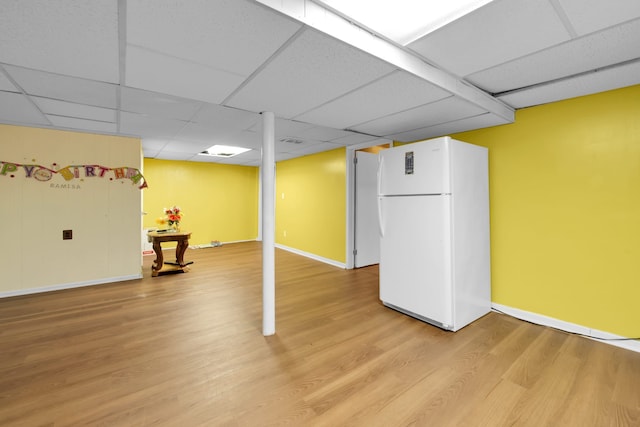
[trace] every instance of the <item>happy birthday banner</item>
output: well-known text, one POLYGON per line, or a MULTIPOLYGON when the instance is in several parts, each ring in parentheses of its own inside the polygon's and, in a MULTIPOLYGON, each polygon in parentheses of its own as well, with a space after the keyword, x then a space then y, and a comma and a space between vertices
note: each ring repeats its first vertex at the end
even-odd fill
POLYGON ((137 168, 125 167, 121 167, 111 168, 99 165, 70 165, 58 170, 56 162, 52 166, 57 169, 48 168, 44 166, 35 164, 23 164, 0 161, 0 176, 4 176, 15 177, 15 173, 20 169, 24 170, 25 178, 33 178, 39 181, 45 182, 51 180, 54 174, 59 174, 67 181, 95 177, 114 179, 130 179, 133 184, 139 184, 138 189, 143 189, 148 187, 146 180, 137 168))

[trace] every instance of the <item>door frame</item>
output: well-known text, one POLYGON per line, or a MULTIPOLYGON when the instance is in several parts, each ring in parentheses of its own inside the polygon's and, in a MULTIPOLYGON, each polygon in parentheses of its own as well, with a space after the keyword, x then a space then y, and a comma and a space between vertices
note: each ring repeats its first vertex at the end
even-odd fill
POLYGON ((354 269, 355 259, 353 252, 355 245, 355 171, 354 159, 356 151, 365 148, 387 144, 393 148, 393 140, 383 138, 379 138, 374 140, 358 144, 352 145, 346 147, 346 250, 346 258, 345 269, 354 269))

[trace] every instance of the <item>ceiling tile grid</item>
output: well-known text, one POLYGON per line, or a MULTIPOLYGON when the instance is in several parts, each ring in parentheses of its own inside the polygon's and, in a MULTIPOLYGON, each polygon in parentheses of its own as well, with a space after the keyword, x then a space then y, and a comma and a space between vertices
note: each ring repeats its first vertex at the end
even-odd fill
POLYGON ((117 85, 91 80, 18 67, 5 65, 5 69, 25 93, 32 95, 82 104, 113 109, 117 108, 117 85))
POLYGON ((105 122, 116 124, 116 110, 91 106, 39 97, 33 96, 32 99, 43 113, 61 116, 105 122))
POLYGON ((140 137, 146 157, 259 166, 262 141, 262 110, 275 112, 276 157, 278 161, 344 146, 374 143, 380 136, 405 142, 511 122, 510 107, 521 108, 640 83, 640 0, 496 0, 401 49, 320 7, 318 2, 230 0, 9 0, 0 3, 0 123, 15 124, 140 137), (224 159, 196 155, 216 142, 252 148, 248 153, 224 159))
POLYGON ((120 132, 126 135, 139 135, 146 138, 163 139, 171 139, 184 128, 187 123, 183 121, 167 119, 126 112, 120 112, 120 132))
POLYGON ((579 35, 585 35, 606 28, 623 23, 630 19, 640 16, 640 2, 636 0, 556 0, 561 6, 572 26, 579 35))
POLYGON ((396 71, 377 80, 295 118, 299 120, 314 123, 319 123, 339 129, 347 128, 404 110, 448 97, 450 93, 406 72, 396 71))
POLYGON ((0 92, 0 117, 2 117, 2 123, 19 124, 45 125, 46 126, 51 124, 47 119, 36 107, 29 99, 21 94, 9 92, 0 92))
POLYGON ((640 53, 640 18, 618 26, 572 40, 512 61, 468 76, 467 80, 480 87, 492 93, 498 93, 573 75, 589 70, 605 67, 627 61, 638 57, 640 53), (610 48, 615 45, 615 49, 610 48))
POLYGON ((458 76, 464 76, 514 59, 568 40, 570 35, 549 0, 496 0, 410 44, 409 48, 436 64, 458 76))
POLYGON ((404 131, 411 131, 441 123, 453 122, 462 118, 478 115, 484 113, 484 110, 458 97, 452 96, 438 102, 428 104, 376 120, 354 127, 354 130, 369 134, 384 136, 388 137, 392 135, 400 134, 404 131))
POLYGON ((120 95, 120 106, 123 111, 154 116, 180 120, 191 120, 202 107, 204 103, 197 101, 176 97, 161 93, 157 93, 125 87, 122 87, 120 95))
POLYGON ((0 38, 2 46, 1 62, 72 76, 113 83, 119 83, 118 21, 117 1, 109 0, 92 0, 89 8, 84 0, 22 0, 0 2, 0 38))
POLYGON ((292 118, 348 92, 358 88, 392 71, 391 66, 356 49, 313 30, 306 30, 266 65, 264 69, 229 99, 227 105, 251 111, 272 111, 279 117, 292 118))
POLYGON ((251 1, 245 0, 127 0, 127 44, 146 49, 168 56, 199 64, 243 77, 247 77, 261 65, 300 29, 301 25, 251 1))
POLYGON ((73 129, 93 132, 112 133, 117 133, 117 125, 113 123, 70 117, 47 114, 48 120, 56 127, 64 129, 73 129))
POLYGON ((0 91, 15 92, 19 92, 19 91, 16 87, 9 79, 5 74, 3 69, 1 65, 0 66, 0 91))
POLYGON ((422 140, 449 134, 471 130, 507 124, 508 122, 504 119, 492 114, 485 113, 479 115, 443 123, 436 124, 428 127, 416 129, 411 131, 397 133, 387 136, 392 139, 405 142, 422 140))
POLYGON ((126 71, 125 84, 130 87, 148 90, 201 101, 219 104, 238 86, 243 82, 245 77, 194 62, 184 60, 135 46, 128 45, 126 52, 126 71))
POLYGON ((500 99, 516 108, 524 108, 536 105, 582 96, 586 93, 595 93, 640 84, 640 60, 623 65, 585 74, 569 79, 562 79, 545 85, 535 86, 512 92, 499 96, 500 99))

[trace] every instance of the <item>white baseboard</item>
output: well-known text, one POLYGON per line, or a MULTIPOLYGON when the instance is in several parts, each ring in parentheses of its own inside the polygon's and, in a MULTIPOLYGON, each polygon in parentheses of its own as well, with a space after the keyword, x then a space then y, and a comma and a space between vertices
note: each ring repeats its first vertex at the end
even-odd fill
POLYGON ((67 289, 111 283, 124 281, 140 279, 144 276, 141 274, 134 275, 115 277, 79 282, 54 285, 36 288, 22 289, 3 292, 0 292, 0 298, 26 295, 67 289))
POLYGON ((583 326, 542 315, 510 307, 495 303, 492 303, 492 307, 495 311, 500 312, 519 319, 533 323, 558 329, 566 332, 578 334, 591 339, 611 345, 637 352, 640 352, 640 340, 636 340, 583 326))
POLYGON ((199 249, 212 248, 230 244, 239 243, 251 242, 258 241, 255 239, 249 239, 247 240, 228 241, 224 242, 218 242, 218 244, 211 244, 213 243, 204 244, 189 246, 189 249, 199 249))
POLYGON ((338 262, 334 260, 326 258, 310 253, 293 248, 278 244, 273 245, 277 248, 303 256, 328 264, 345 269, 347 264, 338 262))

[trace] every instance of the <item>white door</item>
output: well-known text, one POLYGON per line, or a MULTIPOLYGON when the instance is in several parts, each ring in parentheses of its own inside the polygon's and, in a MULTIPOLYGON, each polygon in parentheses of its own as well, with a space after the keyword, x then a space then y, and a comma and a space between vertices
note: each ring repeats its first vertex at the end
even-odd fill
POLYGON ((401 309, 440 323, 445 326, 452 326, 453 297, 451 272, 450 203, 450 196, 403 196, 381 197, 381 216, 380 293, 380 300, 401 309))
POLYGON ((354 258, 354 266, 358 268, 379 263, 380 245, 378 226, 377 193, 377 177, 378 155, 366 152, 356 151, 355 178, 355 183, 354 258))

